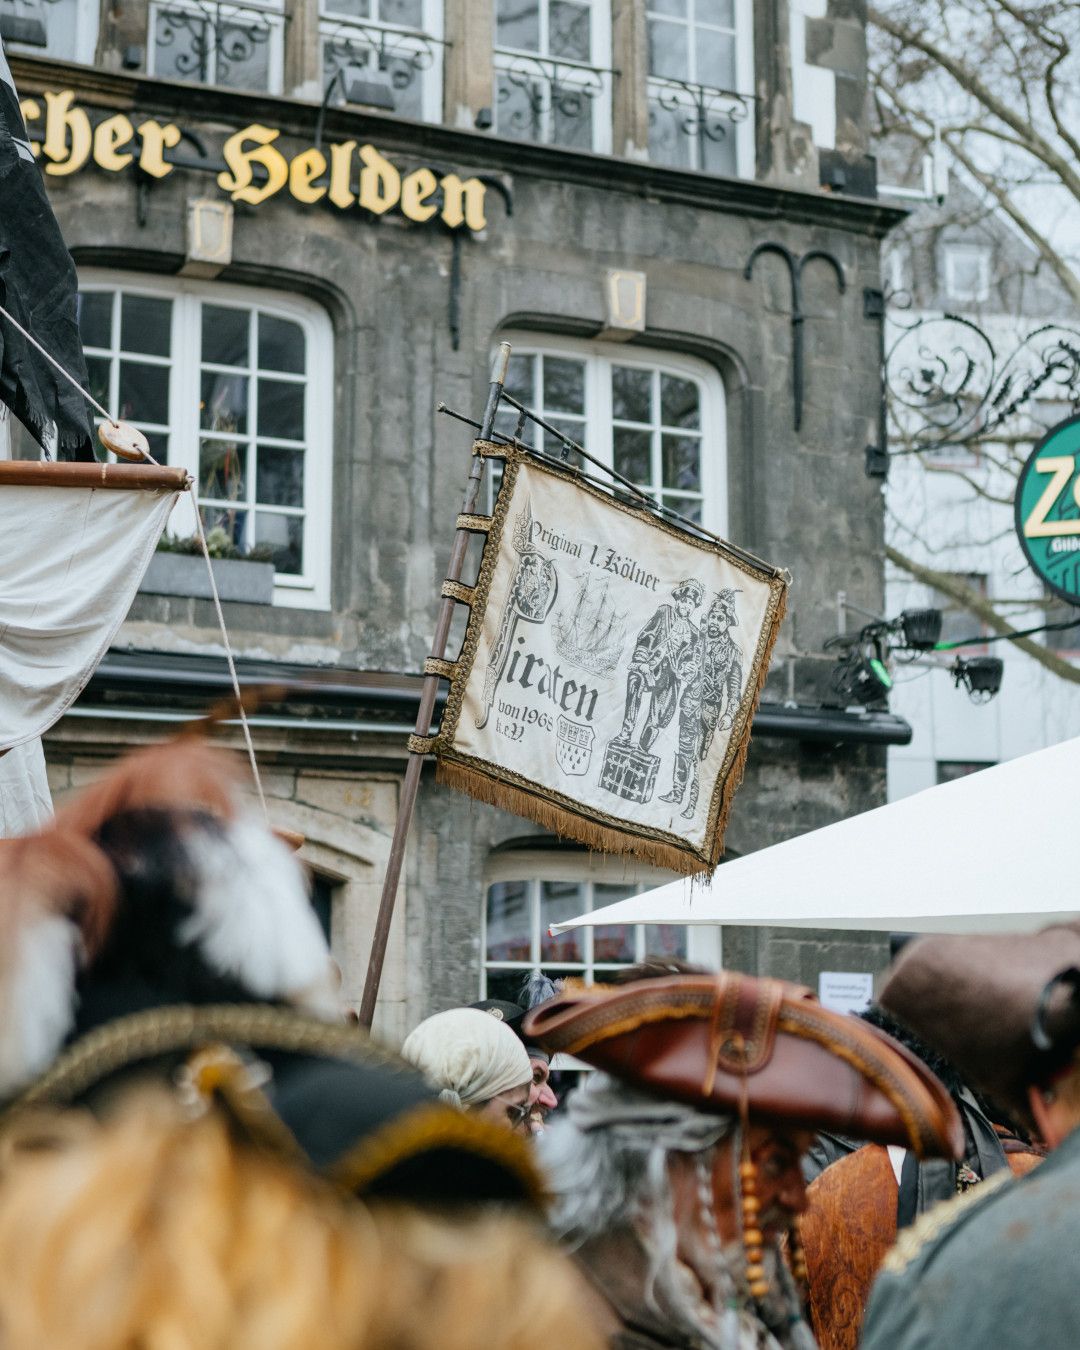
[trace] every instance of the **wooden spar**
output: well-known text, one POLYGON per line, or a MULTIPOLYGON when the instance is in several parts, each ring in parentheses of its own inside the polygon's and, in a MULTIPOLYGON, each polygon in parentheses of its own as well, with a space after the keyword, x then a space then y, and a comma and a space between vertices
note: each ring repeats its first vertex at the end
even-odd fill
MULTIPOLYGON (((359 1015, 360 1026, 369 1029, 372 1025, 407 839, 416 802, 424 756, 411 750, 406 767, 375 927, 359 1015)), ((506 375, 511 348, 504 341, 496 354, 480 434, 482 441, 490 438, 506 375)), ((415 734, 422 738, 430 734, 439 676, 426 675, 415 726, 415 734)), ((430 655, 440 660, 444 657, 456 601, 445 596, 441 603, 430 655)), ((478 500, 485 462, 480 456, 474 455, 461 510, 463 515, 473 515, 478 500)), ((469 530, 456 531, 446 575, 448 580, 459 582, 470 538, 469 530)))
POLYGON ((0 461, 0 486, 43 486, 124 490, 138 489, 184 491, 189 485, 189 475, 184 468, 153 465, 69 462, 17 461, 0 461))

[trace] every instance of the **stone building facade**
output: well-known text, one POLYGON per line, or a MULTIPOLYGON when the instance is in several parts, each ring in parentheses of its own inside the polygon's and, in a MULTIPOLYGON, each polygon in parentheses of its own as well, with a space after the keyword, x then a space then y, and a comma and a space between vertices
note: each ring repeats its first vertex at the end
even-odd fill
MULTIPOLYGON (((873 612, 883 599, 880 485, 863 474, 864 448, 875 439, 880 397, 877 332, 863 293, 878 290, 880 241, 901 214, 876 202, 863 134, 864 18, 861 5, 818 0, 350 0, 171 0, 145 5, 76 0, 0 0, 8 33, 48 45, 8 47, 57 216, 81 272, 83 336, 95 393, 148 433, 158 455, 195 473, 207 521, 241 551, 263 597, 224 602, 241 677, 286 689, 253 719, 273 819, 302 833, 350 1000, 358 1000, 425 658, 467 467, 470 431, 435 405, 478 417, 495 343, 514 343, 513 386, 561 427, 704 523, 793 572, 795 586, 728 836, 730 852, 747 852, 885 800, 885 746, 909 734, 901 719, 830 708, 822 642, 835 631, 837 590, 873 612), (805 393, 800 429, 794 430, 791 278, 779 253, 749 258, 762 242, 818 257, 801 269, 805 393)), ((510 987, 530 964, 594 976, 653 947, 681 951, 684 933, 608 933, 550 941, 546 923, 662 878, 624 862, 563 848, 527 823, 437 787, 425 775, 395 917, 377 1024, 396 1035, 426 1012, 510 987)), ((58 797, 127 746, 155 739, 229 690, 213 605, 189 581, 146 584, 93 682, 45 744, 58 797)), ((724 930, 728 963, 813 983, 818 970, 882 965, 880 938, 724 930)), ((696 932, 689 954, 718 959, 720 934, 696 932)))

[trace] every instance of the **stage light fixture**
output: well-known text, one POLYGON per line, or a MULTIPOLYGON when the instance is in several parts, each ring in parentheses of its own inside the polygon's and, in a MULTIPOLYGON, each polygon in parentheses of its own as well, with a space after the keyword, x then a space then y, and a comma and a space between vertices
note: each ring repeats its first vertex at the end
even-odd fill
POLYGON ((940 640, 943 621, 943 615, 940 609, 927 608, 923 609, 905 609, 897 622, 905 647, 918 651, 932 650, 940 640))
POLYGON ((999 658, 986 656, 964 658, 958 656, 950 671, 957 689, 961 686, 965 687, 972 701, 979 704, 986 703, 1000 691, 1003 679, 1004 662, 999 658))

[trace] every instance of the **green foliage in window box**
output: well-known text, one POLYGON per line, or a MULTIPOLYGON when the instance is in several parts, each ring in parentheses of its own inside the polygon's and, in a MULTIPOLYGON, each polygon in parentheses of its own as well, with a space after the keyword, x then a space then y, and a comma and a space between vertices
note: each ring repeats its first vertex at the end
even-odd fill
MULTIPOLYGON (((206 532, 207 549, 211 559, 263 563, 275 561, 272 546, 259 543, 246 551, 236 545, 222 526, 215 526, 206 532)), ((202 549, 197 535, 182 537, 164 533, 158 541, 157 551, 185 555, 201 556, 202 549)))

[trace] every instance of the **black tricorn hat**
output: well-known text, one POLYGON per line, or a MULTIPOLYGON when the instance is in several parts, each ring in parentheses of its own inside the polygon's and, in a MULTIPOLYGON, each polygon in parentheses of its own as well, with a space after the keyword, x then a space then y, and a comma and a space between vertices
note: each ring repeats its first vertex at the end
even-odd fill
POLYGON ((0 1127, 24 1109, 76 1105, 102 1110, 125 1089, 149 1079, 171 1083, 193 1106, 222 1108, 249 1144, 274 1151, 318 1173, 338 1189, 361 1198, 381 1198, 442 1206, 494 1201, 542 1208, 543 1186, 525 1141, 500 1126, 442 1103, 420 1074, 398 1056, 375 1045, 359 1030, 270 1004, 161 1006, 107 1021, 71 1043, 53 1065, 0 1113, 0 1127))

